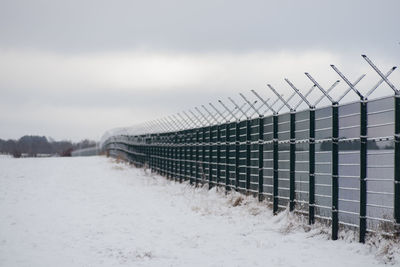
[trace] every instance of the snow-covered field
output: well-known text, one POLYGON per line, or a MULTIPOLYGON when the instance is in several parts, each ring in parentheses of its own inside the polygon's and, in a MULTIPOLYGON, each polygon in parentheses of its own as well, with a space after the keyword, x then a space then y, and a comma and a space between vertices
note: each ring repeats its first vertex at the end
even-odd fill
POLYGON ((103 157, 15 159, 2 156, 0 162, 0 266, 172 266, 364 266, 381 266, 390 256, 390 264, 399 264, 398 248, 381 245, 377 248, 348 240, 331 241, 324 228, 319 225, 309 230, 286 212, 274 217, 265 203, 259 203, 251 197, 246 198, 236 194, 227 195, 216 190, 196 189, 186 184, 179 184, 103 157))

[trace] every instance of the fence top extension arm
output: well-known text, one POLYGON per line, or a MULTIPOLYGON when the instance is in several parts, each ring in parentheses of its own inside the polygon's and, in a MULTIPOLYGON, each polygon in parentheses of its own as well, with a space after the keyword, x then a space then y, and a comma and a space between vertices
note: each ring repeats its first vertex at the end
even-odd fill
MULTIPOLYGON (((338 99, 338 102, 340 102, 352 89, 350 86, 338 99)), ((357 84, 367 75, 363 74, 354 82, 353 87, 357 85, 357 84)))
MULTIPOLYGON (((271 110, 275 116, 277 113, 272 107, 273 104, 271 105, 268 104, 267 101, 264 100, 255 90, 251 90, 251 91, 257 98, 261 100, 262 103, 266 106, 267 106, 268 109, 263 113, 265 113, 269 110, 271 110)), ((273 102, 276 103, 276 102, 277 101, 273 102)))
MULTIPOLYGON (((380 86, 384 81, 384 79, 382 79, 376 84, 375 85, 375 86, 371 88, 365 96, 367 98, 374 92, 376 88, 380 86)), ((398 67, 395 66, 393 67, 386 73, 385 77, 388 78, 393 71, 398 67)))
POLYGON ((176 122, 180 124, 181 125, 181 129, 185 129, 186 127, 190 128, 190 126, 187 122, 186 120, 181 120, 178 118, 177 118, 175 114, 173 115, 172 116, 176 122))
MULTIPOLYGON (((255 106, 254 105, 256 102, 253 104, 241 93, 238 94, 248 103, 248 104, 254 111, 256 113, 260 116, 262 116, 262 115, 259 111, 259 109, 255 108, 255 106)), ((253 114, 249 116, 251 117, 255 114, 253 113, 253 114)))
MULTIPOLYGON (((306 72, 305 74, 313 83, 331 102, 333 104, 337 104, 337 101, 336 101, 330 96, 328 91, 327 91, 320 85, 319 84, 310 74, 306 72)), ((337 81, 333 84, 337 84, 340 82, 338 81, 337 81)))
POLYGON ((167 133, 168 131, 172 131, 174 130, 169 123, 165 122, 165 118, 160 119, 158 120, 162 126, 166 129, 167 133))
POLYGON ((201 115, 208 125, 211 125, 211 123, 205 115, 196 107, 195 106, 195 110, 201 115))
MULTIPOLYGON (((246 106, 247 105, 248 105, 247 109, 245 111, 246 115, 251 109, 253 109, 253 113, 252 113, 246 117, 250 118, 253 117, 254 114, 259 112, 254 111, 255 104, 259 101, 255 100, 254 100, 252 104, 250 101, 246 101, 244 102, 242 107, 246 106)), ((263 104, 258 108, 260 109, 263 105, 263 104)), ((242 95, 241 93, 238 94, 242 95)), ((268 98, 267 101, 269 100, 268 98)), ((242 97, 243 99, 243 96, 242 97)))
POLYGON ((204 122, 200 120, 198 116, 196 116, 192 110, 189 110, 189 111, 192 115, 199 123, 201 127, 205 126, 204 122))
POLYGON ((173 125, 171 125, 171 123, 164 117, 165 118, 161 118, 160 120, 168 131, 173 131, 171 132, 175 131, 175 129, 173 125))
POLYGON ((149 121, 148 124, 150 132, 149 130, 150 135, 152 133, 156 133, 160 132, 160 127, 156 122, 154 119, 153 121, 149 121))
POLYGON ((390 76, 390 75, 396 68, 397 67, 393 67, 383 76, 384 77, 364 95, 361 94, 355 87, 355 86, 365 75, 365 74, 358 80, 353 84, 340 72, 336 66, 332 65, 331 66, 338 75, 349 85, 350 89, 354 91, 360 98, 362 100, 367 100, 367 98, 385 81, 383 80, 390 76))
POLYGON ((144 134, 148 135, 153 133, 155 132, 154 129, 154 124, 151 122, 146 123, 148 124, 144 124, 144 134))
MULTIPOLYGON (((332 64, 330 65, 332 68, 341 78, 351 89, 352 90, 359 96, 361 100, 364 100, 364 97, 354 86, 338 69, 335 65, 332 64)), ((364 75, 365 77, 365 74, 364 75)))
POLYGON ((220 100, 217 101, 223 106, 226 111, 229 111, 227 112, 232 115, 230 116, 235 119, 237 121, 238 119, 232 111, 220 100))
POLYGON ((143 123, 142 127, 141 127, 144 134, 148 134, 150 131, 150 122, 147 122, 143 123))
POLYGON ((160 131, 160 127, 158 123, 154 120, 152 121, 150 121, 148 125, 149 125, 150 132, 149 132, 150 134, 154 133, 158 134, 160 131))
MULTIPOLYGON (((255 106, 254 105, 259 101, 255 100, 252 104, 251 102, 249 103, 245 102, 244 104, 243 102, 243 107, 247 105, 249 105, 245 111, 246 115, 252 108, 251 105, 255 106)), ((255 113, 254 111, 252 114, 247 116, 249 118, 251 118, 255 113)))
MULTIPOLYGON (((338 80, 334 82, 331 86, 326 92, 328 94, 341 82, 338 80)), ((314 104, 314 106, 317 106, 319 102, 320 103, 322 100, 323 99, 327 96, 324 94, 322 94, 317 100, 314 104)), ((317 87, 316 85, 315 87, 317 87)), ((338 102, 337 100, 336 102, 338 102)))
POLYGON ((184 124, 186 124, 188 128, 192 128, 196 126, 196 125, 191 124, 191 121, 189 121, 183 117, 180 113, 177 113, 177 114, 182 121, 186 123, 184 124))
POLYGON ((184 125, 178 121, 174 119, 176 118, 173 117, 173 115, 171 115, 167 117, 171 120, 169 121, 172 121, 174 123, 177 128, 178 132, 180 130, 183 130, 184 129, 184 125))
POLYGON ((212 114, 203 104, 202 107, 209 115, 218 125, 220 123, 218 119, 216 118, 214 114, 212 114))
POLYGON ((279 99, 283 102, 283 105, 276 110, 277 114, 284 106, 287 106, 290 111, 293 111, 293 109, 288 103, 295 94, 294 92, 292 95, 287 99, 289 100, 285 100, 270 84, 267 84, 267 85, 278 98, 279 99))
MULTIPOLYGON (((247 118, 247 115, 245 111, 243 111, 243 109, 237 105, 235 101, 230 97, 228 97, 228 98, 237 109, 247 118)), ((240 120, 240 119, 242 116, 243 115, 239 116, 238 120, 240 120)))
POLYGON ((304 95, 300 92, 298 88, 295 87, 293 83, 289 81, 290 80, 286 78, 284 79, 295 92, 296 93, 298 94, 301 99, 298 103, 294 108, 294 110, 298 110, 297 109, 303 101, 310 107, 308 108, 314 108, 314 105, 313 105, 308 101, 307 96, 313 91, 316 86, 314 85, 312 86, 306 94, 307 95, 304 95))
POLYGON ((227 122, 229 121, 228 118, 225 117, 222 112, 221 112, 211 103, 208 104, 217 112, 217 113, 221 118, 227 122))
MULTIPOLYGON (((366 55, 362 55, 362 56, 367 62, 378 74, 389 86, 395 93, 396 95, 400 94, 400 92, 387 78, 375 65, 366 55)), ((393 70, 397 68, 395 66, 393 70)))
POLYGON ((169 123, 165 121, 166 119, 164 118, 162 118, 157 121, 161 122, 159 123, 164 126, 164 129, 165 127, 167 131, 174 131, 173 127, 169 123))
POLYGON ((198 122, 196 123, 185 111, 181 112, 193 123, 194 126, 195 124, 195 127, 201 127, 202 125, 202 123, 198 122))

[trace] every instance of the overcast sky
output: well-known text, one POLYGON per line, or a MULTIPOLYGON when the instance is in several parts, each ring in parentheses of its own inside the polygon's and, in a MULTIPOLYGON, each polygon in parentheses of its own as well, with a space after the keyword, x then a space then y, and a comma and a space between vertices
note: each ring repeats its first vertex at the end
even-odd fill
MULTIPOLYGON (((132 125, 231 96, 238 100, 238 92, 247 93, 253 88, 268 98, 266 84, 270 83, 285 95, 289 95, 289 87, 282 79, 288 76, 303 92, 312 85, 303 72, 308 71, 326 88, 338 78, 328 64, 335 64, 353 81, 364 72, 368 75, 358 88, 367 91, 380 79, 359 55, 365 53, 385 72, 400 62, 400 1, 351 1, 347 0, 323 1, 222 1, 215 0, 189 1, 97 1, 72 0, 64 1, 0 0, 0 139, 18 138, 26 134, 36 134, 76 141, 85 138, 98 139, 110 128, 132 125)), ((400 71, 396 70, 390 79, 400 88, 400 71)), ((388 95, 392 93, 386 86, 373 95, 388 95)), ((342 85, 334 92, 338 94, 346 88, 342 85)))

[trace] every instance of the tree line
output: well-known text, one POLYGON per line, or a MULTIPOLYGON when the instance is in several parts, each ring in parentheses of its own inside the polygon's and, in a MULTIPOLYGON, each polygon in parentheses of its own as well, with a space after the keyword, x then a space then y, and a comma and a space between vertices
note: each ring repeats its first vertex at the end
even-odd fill
POLYGON ((47 138, 43 136, 26 135, 17 140, 10 139, 8 140, 4 140, 0 139, 0 153, 13 155, 15 157, 19 157, 23 156, 34 157, 42 155, 55 156, 71 156, 71 152, 74 150, 92 147, 96 146, 96 142, 91 140, 86 139, 76 143, 69 141, 56 141, 51 138, 47 138))

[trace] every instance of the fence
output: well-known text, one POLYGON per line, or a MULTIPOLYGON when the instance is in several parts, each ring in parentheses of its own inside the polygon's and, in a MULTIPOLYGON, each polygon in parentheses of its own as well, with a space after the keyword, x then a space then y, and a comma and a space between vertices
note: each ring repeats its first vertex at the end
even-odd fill
POLYGON ((330 93, 340 81, 336 81, 329 89, 323 88, 310 74, 306 73, 313 85, 306 94, 301 93, 289 80, 285 79, 294 92, 286 101, 272 86, 268 85, 276 100, 265 100, 256 91, 252 91, 257 101, 249 101, 242 93, 243 103, 238 105, 231 97, 232 109, 220 100, 221 109, 216 108, 212 103, 189 114, 185 112, 146 124, 136 130, 136 134, 127 134, 120 131, 107 138, 103 145, 110 155, 122 157, 140 166, 147 166, 164 176, 181 181, 188 180, 192 184, 207 184, 211 187, 218 186, 254 195, 272 202, 274 214, 285 208, 304 214, 312 225, 316 219, 326 221, 332 226, 332 239, 337 239, 339 227, 350 227, 358 229, 360 242, 365 242, 366 232, 379 232, 398 237, 400 221, 400 93, 388 78, 396 67, 383 74, 366 55, 362 56, 381 78, 364 96, 355 87, 363 79, 364 74, 352 84, 334 65, 330 65, 349 88, 338 98, 334 100, 330 93), (369 96, 384 82, 395 92, 394 96, 368 100, 369 96), (357 93, 360 101, 339 105, 340 101, 350 92, 357 93), (317 89, 324 94, 312 104, 308 99, 309 93, 317 89), (331 101, 331 107, 315 108, 324 97, 331 101), (308 110, 296 111, 302 102, 308 105, 308 110), (300 101, 294 105, 288 104, 296 94, 300 101), (284 105, 289 109, 288 113, 279 114, 284 105), (272 115, 264 116, 268 112, 272 115))
POLYGON ((95 156, 100 154, 100 148, 97 146, 93 146, 95 147, 91 147, 82 149, 75 150, 71 152, 71 156, 73 157, 88 156, 95 156))

